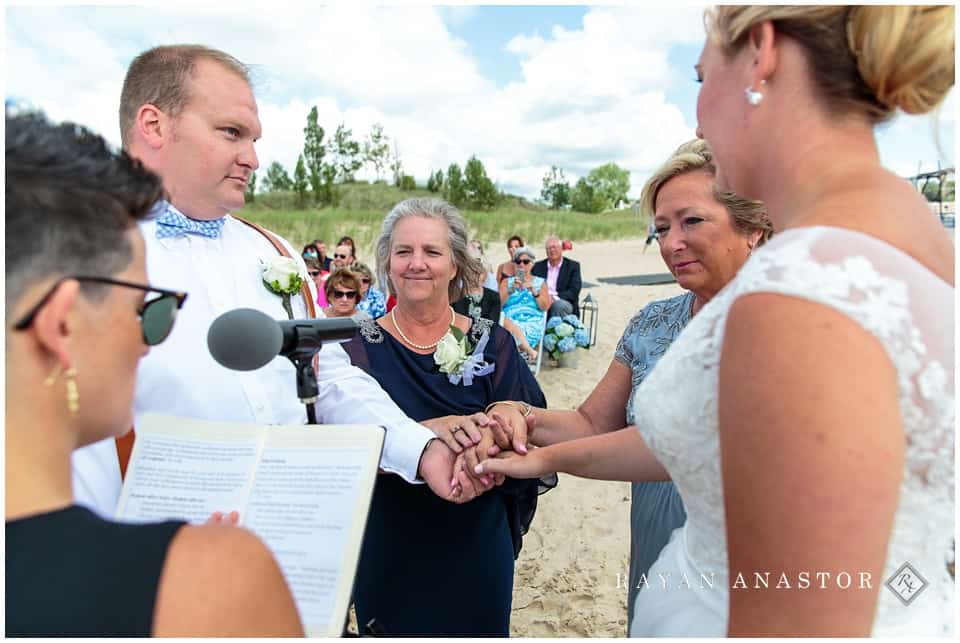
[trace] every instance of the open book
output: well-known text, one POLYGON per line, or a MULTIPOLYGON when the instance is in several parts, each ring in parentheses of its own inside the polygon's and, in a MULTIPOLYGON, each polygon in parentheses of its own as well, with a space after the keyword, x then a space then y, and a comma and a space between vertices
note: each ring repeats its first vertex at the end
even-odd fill
POLYGON ((202 524, 216 511, 240 511, 240 524, 257 534, 273 552, 291 589, 307 636, 340 637, 344 626, 384 438, 383 428, 364 425, 267 426, 222 423, 151 414, 138 417, 136 440, 131 454, 116 517, 120 521, 139 522, 179 519, 202 524))

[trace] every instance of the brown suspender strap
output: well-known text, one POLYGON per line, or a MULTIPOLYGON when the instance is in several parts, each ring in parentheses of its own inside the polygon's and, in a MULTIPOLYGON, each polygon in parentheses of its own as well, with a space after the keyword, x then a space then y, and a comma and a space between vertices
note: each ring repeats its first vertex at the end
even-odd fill
MULTIPOLYGON (((132 426, 130 431, 123 436, 116 438, 116 447, 120 466, 121 480, 124 479, 135 439, 135 432, 132 426)), ((285 257, 292 258, 287 250, 275 235, 258 224, 232 214, 234 219, 252 228, 269 240, 278 253, 285 257)), ((309 317, 316 318, 316 308, 307 284, 305 280, 301 288, 301 292, 309 317)))
MULTIPOLYGON (((287 250, 275 235, 258 224, 235 215, 231 215, 234 219, 251 227, 267 238, 278 252, 280 254, 285 257, 292 258, 290 254, 287 250)), ((304 281, 301 288, 301 294, 304 300, 309 318, 316 318, 316 311, 313 299, 306 281, 304 281)))
POLYGON ((121 480, 124 480, 130 456, 133 448, 135 437, 134 427, 131 427, 130 431, 121 437, 116 438, 116 448, 120 466, 121 480))

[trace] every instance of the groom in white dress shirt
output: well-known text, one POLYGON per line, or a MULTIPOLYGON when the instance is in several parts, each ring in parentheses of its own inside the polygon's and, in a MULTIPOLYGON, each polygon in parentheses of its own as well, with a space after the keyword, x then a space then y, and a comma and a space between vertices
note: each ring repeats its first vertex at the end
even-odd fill
MULTIPOLYGON (((295 370, 289 361, 279 357, 262 369, 251 372, 230 371, 216 363, 209 354, 205 341, 210 323, 222 313, 241 307, 257 308, 274 318, 286 318, 280 297, 263 288, 259 260, 268 261, 279 253, 263 235, 229 215, 243 206, 247 181, 259 165, 254 146, 262 131, 246 67, 228 54, 199 45, 154 47, 135 58, 127 72, 121 96, 120 123, 124 150, 161 176, 169 198, 158 206, 158 216, 140 225, 147 249, 147 268, 152 284, 189 292, 189 297, 168 340, 152 349, 139 365, 135 400, 135 419, 149 412, 228 422, 264 424, 303 424, 306 410, 296 395, 295 370)), ((377 424, 387 428, 381 467, 412 483, 426 481, 439 496, 452 500, 450 484, 455 456, 430 430, 408 418, 369 375, 352 365, 340 345, 328 345, 318 354, 319 399, 316 404, 319 422, 377 424)), ((117 447, 112 439, 74 451, 74 491, 78 502, 112 518, 119 500, 121 479, 117 447)), ((294 318, 308 317, 302 297, 292 297, 294 318)), ((470 499, 475 490, 464 488, 457 502, 470 499)), ((301 263, 298 252, 282 240, 291 256, 301 263)))

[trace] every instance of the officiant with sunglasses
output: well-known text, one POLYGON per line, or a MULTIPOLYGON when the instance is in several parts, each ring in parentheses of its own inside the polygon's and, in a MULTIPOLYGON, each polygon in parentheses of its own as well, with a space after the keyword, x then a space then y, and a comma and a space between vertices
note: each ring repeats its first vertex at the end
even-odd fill
POLYGON ((131 429, 135 374, 142 358, 168 337, 187 294, 150 286, 144 262, 145 243, 137 225, 162 195, 161 180, 125 155, 115 155, 101 137, 71 124, 53 126, 38 114, 6 116, 6 318, 10 321, 5 341, 6 371, 5 635, 10 636, 171 636, 304 635, 292 596, 270 551, 249 531, 215 524, 193 527, 179 521, 121 526, 75 503, 70 474, 71 451, 93 442, 122 435, 131 429))
MULTIPOLYGON (((243 207, 246 184, 259 165, 254 143, 261 137, 261 125, 246 66, 226 53, 198 45, 170 45, 150 49, 132 60, 121 92, 120 125, 123 148, 162 178, 167 197, 154 217, 139 224, 146 246, 148 272, 159 286, 191 291, 191 304, 166 342, 143 360, 137 372, 134 429, 140 415, 151 412, 217 422, 264 425, 297 425, 306 422, 305 408, 297 396, 295 368, 287 359, 278 357, 259 370, 244 372, 228 370, 214 361, 207 348, 207 333, 214 319, 236 308, 254 308, 276 319, 314 317, 316 292, 299 254, 286 240, 230 214, 243 207), (281 296, 265 287, 264 272, 285 265, 306 282, 301 295, 289 296, 289 313, 281 296)), ((387 428, 380 468, 395 473, 411 485, 426 482, 435 493, 448 500, 463 501, 473 498, 472 490, 451 487, 456 455, 426 427, 407 417, 370 376, 352 365, 339 345, 329 345, 320 350, 316 369, 320 391, 315 406, 320 424, 373 424, 387 428)), ((114 514, 119 499, 124 462, 112 440, 85 447, 75 455, 74 484, 78 499, 107 517, 114 514)))

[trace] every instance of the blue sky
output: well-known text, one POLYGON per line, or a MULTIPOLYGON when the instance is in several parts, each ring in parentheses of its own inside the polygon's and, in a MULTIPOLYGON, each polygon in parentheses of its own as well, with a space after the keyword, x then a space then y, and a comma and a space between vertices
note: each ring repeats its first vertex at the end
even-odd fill
MULTIPOLYGON (((143 6, 22 6, 5 8, 6 95, 45 109, 53 119, 80 121, 117 143, 116 106, 126 66, 134 55, 154 45, 193 41, 220 48, 253 65, 264 136, 257 148, 263 168, 275 159, 291 169, 302 146, 302 129, 311 105, 318 105, 321 125, 330 133, 343 121, 360 138, 378 121, 397 144, 407 172, 423 183, 430 172, 478 154, 493 179, 507 191, 535 198, 549 165, 559 165, 572 182, 596 166, 612 160, 631 171, 632 195, 636 197, 644 180, 676 146, 694 135, 696 90, 692 69, 703 41, 702 6, 682 2, 638 7, 526 6, 366 6, 343 2, 319 8, 306 3, 225 4, 170 2, 143 6)), ((877 133, 883 162, 902 176, 955 163, 955 101, 951 95, 935 129, 931 117, 900 117, 877 133)))

